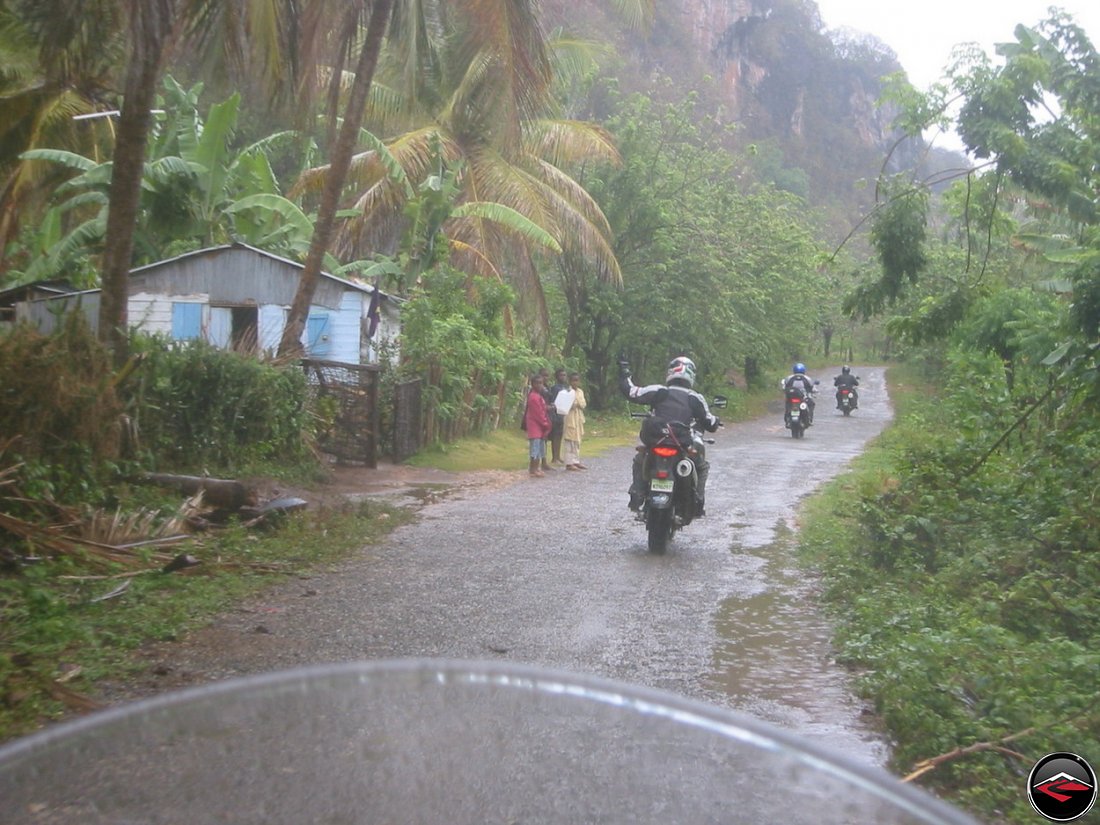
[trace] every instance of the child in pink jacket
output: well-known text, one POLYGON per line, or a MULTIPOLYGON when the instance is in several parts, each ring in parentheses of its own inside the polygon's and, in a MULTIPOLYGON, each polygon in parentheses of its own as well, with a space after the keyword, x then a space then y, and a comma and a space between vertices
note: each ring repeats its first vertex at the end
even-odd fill
POLYGON ((529 443, 529 475, 536 477, 543 477, 544 473, 539 466, 546 458, 546 440, 549 436, 552 428, 543 392, 544 379, 536 374, 531 379, 525 414, 525 426, 529 443))

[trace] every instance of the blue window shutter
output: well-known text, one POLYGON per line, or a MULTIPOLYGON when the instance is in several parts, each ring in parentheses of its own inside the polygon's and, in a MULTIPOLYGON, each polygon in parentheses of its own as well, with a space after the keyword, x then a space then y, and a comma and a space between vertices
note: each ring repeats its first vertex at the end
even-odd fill
POLYGON ((186 340, 199 338, 201 334, 201 327, 202 305, 198 303, 186 303, 174 302, 172 306, 172 338, 176 340, 186 340))

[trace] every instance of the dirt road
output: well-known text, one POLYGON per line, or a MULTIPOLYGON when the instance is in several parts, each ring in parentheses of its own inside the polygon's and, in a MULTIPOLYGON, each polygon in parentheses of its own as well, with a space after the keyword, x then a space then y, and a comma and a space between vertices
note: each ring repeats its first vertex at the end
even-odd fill
POLYGON ((887 423, 891 415, 882 369, 862 367, 861 408, 848 418, 833 410, 831 378, 838 370, 823 372, 816 424, 801 441, 789 438, 777 412, 764 419, 722 428, 709 452, 708 516, 679 533, 664 557, 647 553, 645 530, 626 508, 631 447, 586 461, 589 470, 533 479, 522 472, 488 485, 459 486, 421 510, 420 518, 331 572, 291 581, 230 613, 190 639, 153 650, 159 676, 133 688, 143 693, 246 674, 325 662, 398 657, 505 660, 595 675, 653 687, 740 710, 798 732, 864 762, 883 765, 888 751, 829 651, 829 628, 815 606, 815 585, 794 567, 786 537, 796 526, 798 500, 842 469, 887 423))

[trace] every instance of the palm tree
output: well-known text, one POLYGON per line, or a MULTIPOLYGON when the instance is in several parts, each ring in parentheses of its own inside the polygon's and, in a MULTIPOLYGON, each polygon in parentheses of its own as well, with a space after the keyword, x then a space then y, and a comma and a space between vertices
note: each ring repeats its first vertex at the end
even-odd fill
MULTIPOLYGON (((547 157, 564 159, 566 149, 581 145, 564 139, 568 134, 576 138, 582 130, 536 124, 547 111, 553 71, 538 21, 536 0, 424 0, 395 4, 394 0, 375 0, 339 135, 324 174, 313 248, 307 259, 280 346, 281 356, 301 353, 300 337, 319 276, 322 254, 336 236, 336 213, 349 172, 385 32, 393 16, 391 39, 408 100, 429 100, 432 84, 446 73, 436 47, 447 38, 455 38, 451 53, 462 62, 461 83, 450 93, 447 119, 472 139, 480 128, 483 140, 473 142, 467 154, 452 142, 448 157, 466 159, 472 181, 495 182, 492 199, 511 206, 567 241, 579 237, 587 256, 603 262, 606 274, 617 279, 618 271, 606 242, 606 223, 590 198, 547 157)), ((407 157, 408 169, 425 168, 431 157, 426 148, 444 130, 427 129, 408 141, 408 152, 391 142, 394 155, 407 157)), ((640 25, 652 18, 653 0, 612 0, 628 20, 640 25)), ((459 231, 480 242, 481 249, 505 245, 483 222, 471 218, 459 231)), ((530 293, 538 296, 540 316, 546 315, 534 271, 523 256, 520 269, 530 293)), ((366 200, 384 200, 385 174, 376 163, 372 175, 382 188, 365 192, 366 200)), ((358 203, 368 223, 373 216, 362 197, 358 203)), ((370 158, 364 157, 357 166, 369 166, 370 158)), ((480 193, 473 192, 470 199, 481 200, 480 193)))
MULTIPOLYGON (((140 200, 143 165, 152 118, 151 109, 161 71, 175 43, 195 43, 202 47, 196 53, 207 54, 219 51, 235 69, 259 53, 264 63, 250 63, 250 76, 284 80, 283 68, 298 66, 296 61, 283 58, 284 49, 293 42, 285 33, 293 29, 298 19, 296 0, 271 0, 245 3, 240 0, 92 0, 81 4, 77 15, 70 0, 11 0, 1 21, 25 26, 46 56, 64 65, 72 65, 70 53, 115 55, 120 51, 126 54, 122 79, 122 104, 117 123, 101 279, 102 289, 98 333, 119 360, 125 357, 127 285, 140 200), (120 42, 128 48, 115 51, 120 42), (62 43, 62 50, 51 47, 62 43)), ((318 0, 312 6, 324 5, 318 0)))
MULTIPOLYGON (((330 56, 330 115, 336 123, 335 102, 355 43, 361 43, 341 127, 330 149, 331 161, 321 198, 314 234, 280 351, 300 352, 299 338, 335 227, 336 214, 355 147, 384 36, 393 14, 395 41, 403 44, 407 65, 425 69, 418 52, 431 34, 458 32, 473 53, 482 52, 497 62, 491 67, 508 75, 496 87, 508 92, 495 106, 501 138, 516 140, 523 134, 524 115, 538 111, 546 99, 550 76, 544 43, 535 14, 537 0, 410 0, 393 13, 398 0, 355 0, 346 4, 336 26, 327 0, 268 0, 254 3, 241 0, 96 0, 81 5, 81 14, 124 25, 129 45, 123 84, 123 103, 118 121, 103 268, 99 334, 119 359, 125 355, 127 283, 152 102, 162 66, 175 43, 189 41, 216 48, 238 66, 259 54, 264 63, 248 74, 286 82, 299 91, 298 79, 311 76, 310 68, 330 56), (365 35, 360 41, 361 24, 369 13, 365 35), (253 45, 241 41, 247 34, 253 45), (264 48, 254 47, 260 37, 264 48)), ((67 26, 73 17, 69 0, 11 0, 9 5, 37 9, 42 19, 67 26)), ((618 7, 651 9, 653 0, 614 0, 618 7)))
POLYGON ((382 43, 395 0, 374 0, 367 28, 342 124, 331 152, 330 175, 323 189, 310 248, 305 261, 298 288, 289 311, 279 349, 279 356, 296 356, 302 353, 301 339, 312 298, 320 278, 321 268, 333 234, 340 197, 355 146, 382 43))
POLYGON ((88 15, 59 14, 52 4, 40 0, 10 0, 0 8, 0 272, 12 268, 8 245, 18 234, 22 225, 45 209, 44 200, 51 187, 41 185, 49 170, 19 160, 24 151, 42 148, 66 149, 97 157, 108 152, 113 141, 110 122, 100 118, 82 119, 107 103, 119 50, 118 21, 114 2, 94 3, 88 15))
MULTIPOLYGON (((401 167, 404 176, 413 180, 439 179, 441 165, 466 169, 458 205, 492 202, 505 206, 547 231, 559 247, 585 261, 606 280, 618 284, 621 275, 608 241, 609 227, 599 207, 566 171, 579 161, 618 161, 618 155, 608 134, 596 125, 554 118, 548 88, 522 106, 511 108, 503 102, 513 98, 509 72, 501 70, 502 57, 490 48, 468 49, 458 38, 443 38, 437 45, 433 62, 451 69, 436 73, 429 84, 420 74, 414 88, 399 89, 403 66, 390 64, 380 78, 395 83, 387 88, 384 100, 402 105, 382 113, 389 120, 399 119, 406 130, 389 141, 385 147, 401 167)), ((547 313, 528 235, 517 233, 508 224, 487 222, 479 211, 462 208, 448 214, 445 229, 453 248, 452 263, 470 272, 511 281, 543 329, 547 324, 547 313)), ((391 247, 394 235, 403 231, 403 210, 407 195, 385 163, 387 155, 372 145, 368 134, 366 151, 353 157, 349 181, 359 193, 352 205, 359 216, 347 222, 335 240, 338 255, 362 256, 370 249, 391 247)), ((315 185, 327 170, 319 169, 306 174, 302 186, 315 185)))

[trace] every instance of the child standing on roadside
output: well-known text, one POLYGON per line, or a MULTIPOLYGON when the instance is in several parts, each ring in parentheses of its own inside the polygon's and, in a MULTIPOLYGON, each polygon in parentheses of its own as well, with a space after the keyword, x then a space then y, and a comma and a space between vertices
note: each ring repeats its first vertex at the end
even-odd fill
POLYGON ((544 378, 538 374, 531 377, 530 390, 528 394, 525 416, 525 428, 529 443, 529 474, 534 477, 544 477, 544 473, 540 468, 546 457, 546 441, 550 434, 552 428, 544 395, 544 378))
POLYGON ((580 449, 584 431, 586 400, 584 392, 580 385, 581 378, 579 372, 570 372, 569 377, 569 386, 574 393, 574 401, 564 419, 563 429, 564 451, 564 458, 567 470, 579 470, 588 469, 580 462, 580 449))

